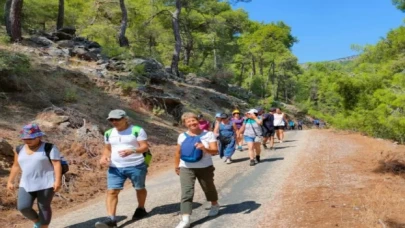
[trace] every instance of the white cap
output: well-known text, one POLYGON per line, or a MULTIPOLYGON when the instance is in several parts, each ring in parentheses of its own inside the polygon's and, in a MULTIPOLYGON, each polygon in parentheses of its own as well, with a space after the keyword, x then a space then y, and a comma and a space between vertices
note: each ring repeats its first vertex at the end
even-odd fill
POLYGON ((255 114, 256 113, 257 115, 258 111, 259 110, 254 109, 250 109, 247 113, 251 114, 255 114))

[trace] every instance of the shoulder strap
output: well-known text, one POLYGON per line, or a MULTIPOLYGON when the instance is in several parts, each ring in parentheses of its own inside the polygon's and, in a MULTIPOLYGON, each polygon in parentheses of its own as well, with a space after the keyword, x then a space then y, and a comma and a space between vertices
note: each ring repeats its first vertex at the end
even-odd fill
POLYGON ((105 135, 107 143, 109 140, 109 138, 112 132, 113 128, 112 128, 108 130, 107 130, 104 135, 105 135))
POLYGON ((140 132, 140 131, 142 128, 138 126, 133 126, 132 129, 132 134, 137 138, 140 132))
POLYGON ((19 154, 19 152, 23 149, 24 145, 25 144, 21 144, 21 145, 16 146, 15 151, 16 149, 17 154, 19 154))
POLYGON ((46 142, 44 146, 44 148, 46 155, 51 163, 52 163, 50 156, 50 152, 52 151, 53 145, 52 143, 48 143, 46 142))

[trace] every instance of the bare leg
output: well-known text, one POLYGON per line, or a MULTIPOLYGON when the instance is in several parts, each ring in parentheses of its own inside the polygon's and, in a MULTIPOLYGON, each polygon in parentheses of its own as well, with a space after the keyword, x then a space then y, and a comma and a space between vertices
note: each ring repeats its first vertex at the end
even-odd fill
POLYGON ((146 199, 147 195, 147 190, 145 189, 138 189, 140 190, 136 190, 138 203, 138 208, 144 208, 145 206, 146 199))
POLYGON ((108 216, 115 216, 116 214, 116 210, 118 202, 118 196, 120 192, 120 190, 118 189, 114 189, 112 190, 108 190, 107 193, 107 200, 106 198, 107 210, 108 216))

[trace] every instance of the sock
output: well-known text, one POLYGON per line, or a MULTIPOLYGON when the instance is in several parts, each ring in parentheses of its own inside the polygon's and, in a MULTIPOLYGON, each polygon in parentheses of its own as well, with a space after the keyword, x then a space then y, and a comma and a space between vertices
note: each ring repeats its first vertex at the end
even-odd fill
POLYGON ((108 216, 110 217, 112 221, 116 221, 116 216, 108 216))
POLYGON ((182 221, 187 222, 185 223, 189 223, 190 219, 190 215, 182 215, 182 221))

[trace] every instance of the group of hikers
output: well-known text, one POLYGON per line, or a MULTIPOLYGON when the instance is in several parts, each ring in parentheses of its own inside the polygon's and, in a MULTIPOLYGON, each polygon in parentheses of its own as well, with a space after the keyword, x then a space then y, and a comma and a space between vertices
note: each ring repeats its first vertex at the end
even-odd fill
MULTIPOLYGON (((190 223, 196 178, 205 194, 207 201, 211 202, 211 206, 207 216, 216 216, 219 212, 218 195, 214 180, 214 169, 212 156, 219 155, 228 164, 232 164, 232 156, 236 149, 243 151, 242 146, 243 142, 247 143, 250 167, 260 162, 261 146, 267 149, 267 143, 273 151, 275 134, 281 144, 284 139, 284 130, 288 122, 285 115, 280 108, 272 108, 266 113, 263 108, 251 109, 243 114, 238 110, 232 111, 232 117, 225 113, 219 113, 215 115, 216 120, 212 124, 201 115, 189 112, 183 113, 181 120, 187 130, 178 136, 175 154, 174 171, 180 178, 181 189, 180 204, 180 221, 176 228, 185 228, 190 227, 190 223)), ((34 223, 34 228, 47 228, 50 224, 52 215, 51 204, 55 192, 60 191, 62 183, 62 175, 69 169, 57 147, 42 140, 43 133, 37 124, 28 124, 21 129, 20 136, 24 144, 17 147, 14 153, 14 161, 6 187, 11 191, 16 190, 14 181, 21 170, 21 177, 18 192, 17 209, 28 219, 34 223), (37 200, 39 213, 33 209, 34 200, 37 200)), ((116 214, 119 192, 123 190, 125 181, 129 179, 135 189, 138 204, 132 217, 133 221, 145 218, 148 214, 145 208, 147 193, 145 182, 151 155, 149 149, 148 138, 145 130, 138 126, 130 124, 125 110, 116 109, 111 111, 107 118, 113 128, 105 132, 104 139, 105 144, 99 163, 108 167, 107 176, 107 192, 106 201, 107 217, 103 220, 95 223, 95 228, 117 228, 117 219, 116 214)))

